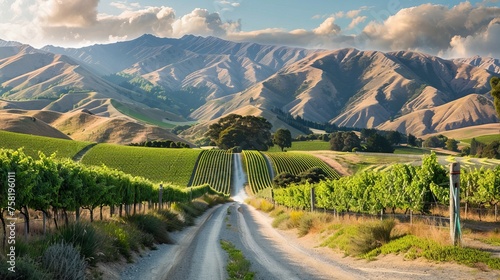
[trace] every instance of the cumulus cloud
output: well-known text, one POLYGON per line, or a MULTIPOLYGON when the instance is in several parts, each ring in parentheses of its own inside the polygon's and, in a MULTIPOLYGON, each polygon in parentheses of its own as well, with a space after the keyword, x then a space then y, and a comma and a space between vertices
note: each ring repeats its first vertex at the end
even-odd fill
POLYGON ((11 13, 12 11, 15 17, 16 17, 21 15, 23 10, 23 6, 25 6, 24 0, 15 0, 10 6, 11 13))
POLYGON ((497 58, 500 57, 500 40, 500 17, 492 20, 488 25, 487 29, 477 34, 464 37, 458 36, 454 36, 451 40, 449 49, 441 53, 441 55, 451 57, 470 57, 476 55, 488 56, 497 58))
POLYGON ((348 26, 347 28, 348 30, 353 29, 359 25, 360 24, 364 22, 368 18, 365 16, 358 16, 354 18, 353 18, 351 22, 348 26))
POLYGON ((223 12, 239 7, 242 1, 230 0, 217 0, 213 2, 216 12, 205 9, 195 9, 187 14, 179 15, 170 7, 142 7, 139 3, 119 0, 110 3, 120 14, 112 15, 97 12, 99 0, 80 1, 76 0, 15 0, 2 12, 11 14, 12 21, 0 23, 0 32, 2 39, 13 40, 40 46, 47 43, 59 45, 79 46, 97 43, 104 43, 132 39, 146 33, 162 37, 180 37, 187 34, 207 36, 212 35, 235 41, 253 41, 265 44, 275 44, 314 48, 333 49, 347 47, 354 47, 362 49, 393 50, 416 50, 448 57, 483 55, 500 57, 500 8, 481 3, 474 6, 467 1, 452 7, 440 5, 425 4, 397 11, 392 15, 388 14, 382 18, 374 15, 382 14, 371 7, 362 7, 356 10, 338 12, 333 14, 315 15, 312 19, 323 19, 315 28, 288 30, 272 27, 260 30, 242 31, 242 20, 225 20, 222 16, 223 12), (341 17, 347 26, 342 29, 337 22, 341 17), (366 24, 370 14, 374 20, 366 24), (347 36, 347 31, 355 34, 347 36))
MULTIPOLYGON (((18 26, 13 29, 12 24, 0 24, 0 34, 9 35, 8 39, 18 40, 24 42, 37 40, 59 45, 65 45, 80 46, 95 43, 111 42, 136 38, 141 35, 147 33, 162 37, 178 37, 188 34, 202 35, 206 36, 211 35, 223 37, 229 32, 240 32, 241 21, 222 21, 218 13, 211 13, 205 9, 196 9, 185 15, 177 17, 174 10, 169 7, 142 7, 137 3, 113 2, 111 6, 121 9, 121 13, 117 15, 99 14, 97 10, 98 0, 90 0, 84 1, 72 0, 64 1, 52 0, 38 0, 37 5, 33 7, 34 19, 25 23, 23 27, 18 26), (14 29, 15 33, 10 31, 14 29)), ((20 4, 22 0, 17 0, 20 4)))
MULTIPOLYGON (((451 46, 453 40, 454 44, 458 44, 460 38, 476 37, 487 31, 489 24, 496 18, 500 18, 500 8, 497 7, 473 6, 468 2, 464 2, 450 8, 440 5, 426 4, 401 10, 383 22, 371 22, 365 27, 361 36, 366 45, 376 49, 389 50, 419 50, 435 54, 448 50, 451 46)), ((497 48, 490 44, 489 48, 497 48)))
POLYGON ((341 29, 335 22, 335 18, 331 15, 321 23, 318 27, 311 30, 301 29, 297 29, 289 31, 278 28, 271 28, 260 30, 244 32, 244 31, 228 33, 226 37, 230 40, 239 41, 251 41, 266 44, 272 44, 316 48, 323 48, 325 49, 341 47, 351 47, 354 43, 354 36, 341 35, 341 29))
POLYGON ((97 7, 99 0, 88 0, 84 1, 76 0, 69 0, 61 1, 53 0, 48 2, 50 12, 46 15, 42 17, 42 21, 51 26, 56 26, 79 27, 90 26, 96 23, 97 19, 97 7))
POLYGON ((79 26, 75 26, 63 24, 54 26, 49 24, 41 26, 42 31, 45 39, 62 44, 82 45, 97 42, 107 42, 116 38, 125 39, 132 39, 146 33, 167 37, 172 36, 173 32, 172 24, 175 22, 175 13, 173 9, 169 7, 150 7, 135 11, 123 11, 119 16, 105 15, 99 15, 91 25, 79 26))
POLYGON ((186 34, 211 35, 222 36, 226 34, 227 28, 235 31, 239 30, 239 23, 223 23, 218 13, 211 13, 205 9, 196 9, 192 11, 192 12, 181 17, 174 22, 172 26, 173 28, 173 36, 180 36, 186 34))
POLYGON ((314 29, 313 28, 313 33, 319 35, 328 35, 337 34, 340 32, 341 28, 336 24, 335 23, 335 18, 333 17, 329 17, 318 27, 314 29))

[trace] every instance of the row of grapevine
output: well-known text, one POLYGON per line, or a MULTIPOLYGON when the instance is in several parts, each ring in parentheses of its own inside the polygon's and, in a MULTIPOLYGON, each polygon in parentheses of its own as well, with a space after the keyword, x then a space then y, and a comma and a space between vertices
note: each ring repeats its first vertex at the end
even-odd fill
POLYGON ((38 156, 38 151, 42 151, 47 155, 55 153, 57 158, 72 158, 81 150, 85 147, 91 144, 91 142, 76 141, 68 139, 64 139, 17 133, 1 130, 0 131, 0 140, 1 148, 4 148, 16 150, 20 148, 24 148, 24 152, 28 155, 37 158, 38 156))
MULTIPOLYGON (((158 202, 159 185, 141 177, 135 177, 126 173, 103 166, 99 167, 90 167, 67 159, 63 160, 56 160, 54 156, 48 157, 39 152, 39 160, 26 155, 22 150, 0 149, 0 217, 3 221, 5 213, 12 215, 17 210, 24 216, 27 228, 29 232, 29 209, 40 211, 48 215, 50 209, 56 213, 61 210, 64 214, 68 211, 74 211, 78 220, 80 209, 90 209, 92 219, 94 209, 105 206, 125 206, 125 213, 130 215, 130 206, 134 205, 133 209, 135 213, 135 205, 144 202, 158 202)), ((207 185, 187 189, 183 189, 169 185, 164 185, 163 201, 185 201, 200 196, 212 190, 207 185)))
POLYGON ((187 186, 191 177, 196 161, 202 150, 198 149, 177 149, 159 148, 137 147, 125 146, 110 144, 98 144, 87 152, 81 162, 85 164, 99 166, 103 164, 111 168, 114 168, 132 175, 144 177, 155 182, 169 182, 175 185, 183 186, 187 186))
POLYGON ((297 175, 313 167, 319 167, 327 174, 329 178, 333 179, 337 179, 340 177, 339 174, 324 162, 314 156, 302 153, 292 152, 287 152, 283 153, 265 153, 271 160, 274 169, 276 174, 279 174, 285 172, 297 175))
POLYGON ((218 191, 225 194, 230 194, 231 179, 232 173, 232 154, 222 150, 212 149, 214 150, 207 150, 202 152, 199 159, 192 182, 192 185, 208 184, 218 191))
MULTIPOLYGON (((447 171, 438 163, 435 154, 424 156, 422 166, 417 166, 397 164, 388 170, 381 172, 375 172, 371 171, 359 173, 353 176, 343 177, 337 180, 324 181, 315 185, 305 184, 279 189, 274 189, 274 198, 277 203, 296 208, 310 208, 310 188, 315 187, 317 207, 339 211, 350 211, 364 213, 378 213, 383 210, 412 210, 416 212, 429 212, 430 205, 434 203, 449 203, 449 192, 447 171)), ((478 206, 489 207, 494 206, 500 202, 500 165, 493 169, 476 169, 468 171, 464 170, 461 175, 461 196, 462 202, 478 206)))
POLYGON ((254 194, 264 189, 272 186, 272 182, 268 167, 267 162, 261 152, 249 150, 243 151, 243 156, 245 163, 245 168, 248 176, 248 180, 252 191, 254 194))

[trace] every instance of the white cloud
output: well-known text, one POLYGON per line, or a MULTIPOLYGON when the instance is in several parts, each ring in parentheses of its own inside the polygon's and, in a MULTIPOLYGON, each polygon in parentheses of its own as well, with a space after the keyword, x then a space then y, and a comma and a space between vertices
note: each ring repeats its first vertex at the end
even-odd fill
POLYGON ((341 28, 336 24, 335 23, 335 18, 333 17, 329 17, 318 27, 314 29, 313 28, 313 33, 319 35, 326 35, 337 34, 340 32, 341 28))
POLYGON ((10 5, 10 9, 12 12, 14 17, 18 17, 18 16, 22 15, 23 11, 23 6, 25 6, 24 0, 16 0, 10 5))
POLYGON ((97 7, 99 0, 88 0, 84 1, 76 0, 67 0, 63 1, 53 0, 47 3, 50 7, 50 11, 47 15, 43 15, 41 18, 45 25, 54 26, 79 27, 90 26, 95 24, 97 20, 97 7))
MULTIPOLYGON (((366 46, 376 49, 389 50, 420 50, 434 54, 440 53, 451 47, 452 38, 457 45, 457 38, 466 38, 469 36, 476 36, 484 32, 492 20, 500 17, 500 8, 496 7, 474 7, 468 2, 463 2, 451 8, 445 6, 426 4, 411 8, 401 10, 383 22, 370 22, 364 29, 361 35, 366 46)), ((490 45, 489 48, 496 48, 496 46, 490 45)))
POLYGON ((356 27, 360 24, 364 22, 368 18, 365 16, 358 16, 354 18, 353 18, 351 22, 348 26, 347 29, 350 30, 355 28, 356 27))
POLYGON ((500 48, 496 47, 500 45, 500 17, 492 20, 488 25, 487 29, 474 35, 470 35, 465 37, 458 36, 454 36, 451 40, 449 49, 441 53, 441 55, 452 57, 470 57, 476 55, 488 56, 497 58, 500 57, 500 48))
MULTIPOLYGON (((500 57, 500 8, 481 4, 474 6, 467 1, 452 7, 428 4, 400 10, 383 20, 370 22, 360 30, 368 18, 364 15, 374 14, 373 7, 362 7, 358 10, 313 16, 313 19, 323 19, 316 28, 287 30, 273 27, 260 30, 242 31, 242 21, 223 20, 221 13, 225 10, 215 12, 204 9, 196 9, 184 15, 177 15, 171 7, 142 7, 139 3, 116 0, 110 4, 120 10, 120 14, 114 15, 98 13, 98 0, 14 0, 3 13, 12 17, 19 13, 18 19, 0 23, 0 36, 5 40, 13 40, 38 46, 49 44, 72 46, 79 46, 96 43, 104 43, 132 39, 146 33, 162 37, 178 37, 188 34, 207 36, 211 35, 237 41, 253 41, 265 44, 272 44, 331 49, 349 47, 364 49, 393 50, 417 50, 444 56, 469 56, 477 54, 500 57), (344 30, 338 24, 336 19, 351 19, 344 30), (355 34, 346 36, 347 31, 355 34)), ((221 0, 212 2, 222 8, 233 9, 239 6, 242 1, 221 0)))
POLYGON ((347 12, 346 15, 349 18, 353 18, 358 17, 359 13, 360 15, 361 10, 359 9, 357 10, 352 10, 347 12))

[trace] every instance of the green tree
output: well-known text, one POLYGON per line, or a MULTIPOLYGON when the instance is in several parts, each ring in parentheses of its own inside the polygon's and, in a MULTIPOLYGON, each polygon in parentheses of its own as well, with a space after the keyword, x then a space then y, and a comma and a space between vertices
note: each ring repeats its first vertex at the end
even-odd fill
POLYGON ((336 132, 331 134, 330 145, 331 150, 338 151, 342 151, 344 146, 344 142, 343 140, 342 133, 340 132, 336 132))
POLYGON ((363 141, 367 141, 368 138, 373 135, 377 133, 377 131, 378 130, 374 129, 363 128, 360 133, 360 139, 363 141))
POLYGON ((398 145, 401 141, 401 134, 397 131, 389 131, 386 136, 386 137, 391 144, 394 145, 398 145))
POLYGON ((500 119, 500 77, 492 77, 490 81, 491 90, 490 94, 493 96, 494 100, 494 105, 498 116, 500 119))
POLYGON ((454 140, 456 139, 449 138, 446 142, 446 149, 452 151, 458 151, 458 141, 454 140))
POLYGON ((282 152, 284 149, 285 148, 290 148, 292 144, 292 138, 291 133, 288 129, 284 129, 280 128, 274 133, 273 138, 273 143, 279 146, 282 152))
POLYGON ((360 148, 361 146, 361 142, 359 138, 355 133, 351 131, 352 132, 345 132, 342 134, 343 138, 343 142, 344 146, 342 150, 343 151, 351 151, 355 148, 360 148))
POLYGON ((484 147, 482 151, 482 155, 480 156, 484 157, 498 159, 500 158, 500 142, 498 141, 494 141, 484 147))
POLYGON ((331 138, 330 141, 330 147, 332 150, 339 151, 351 151, 355 148, 360 148, 361 146, 361 142, 359 138, 355 133, 351 131, 352 132, 337 132, 333 133, 331 138))
POLYGON ((370 152, 390 153, 394 153, 394 149, 389 141, 384 137, 379 134, 375 133, 367 138, 367 141, 366 150, 370 152))
POLYGON ((209 131, 204 135, 211 139, 218 146, 223 149, 228 149, 236 146, 240 146, 244 149, 266 150, 273 145, 270 130, 272 126, 265 118, 252 116, 251 115, 245 116, 232 114, 218 120, 218 122, 209 126, 209 131))
POLYGON ((417 139, 414 135, 410 134, 408 134, 407 139, 408 137, 408 141, 407 142, 409 146, 418 146, 417 143, 417 139))
POLYGON ((441 148, 445 147, 446 143, 446 141, 449 139, 444 140, 444 138, 437 136, 430 136, 432 137, 428 137, 423 143, 424 148, 425 147, 436 148, 441 148))

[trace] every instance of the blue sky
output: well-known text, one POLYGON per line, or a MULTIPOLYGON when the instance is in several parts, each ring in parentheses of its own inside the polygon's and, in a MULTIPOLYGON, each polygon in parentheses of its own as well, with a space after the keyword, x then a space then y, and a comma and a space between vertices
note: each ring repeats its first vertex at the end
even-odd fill
POLYGON ((187 34, 206 36, 216 36, 233 41, 252 41, 265 44, 276 44, 310 48, 334 49, 348 47, 386 51, 405 50, 414 50, 447 57, 460 57, 478 55, 500 57, 500 11, 498 0, 464 1, 454 1, 436 0, 431 2, 412 0, 397 0, 379 1, 375 0, 345 1, 323 0, 222 0, 209 1, 197 0, 184 1, 178 0, 162 1, 158 0, 136 1, 98 0, 0 0, 0 39, 17 41, 39 47, 49 44, 72 47, 134 39, 146 32, 161 37, 181 37, 187 34))

